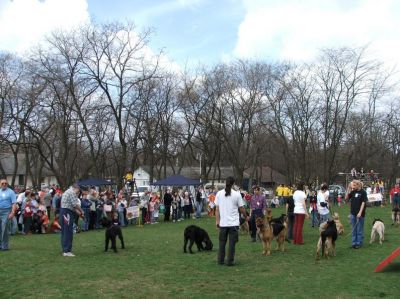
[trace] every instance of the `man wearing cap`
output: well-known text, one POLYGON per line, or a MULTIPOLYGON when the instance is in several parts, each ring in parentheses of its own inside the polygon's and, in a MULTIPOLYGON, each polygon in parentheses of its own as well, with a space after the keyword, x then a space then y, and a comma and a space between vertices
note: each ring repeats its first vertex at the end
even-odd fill
POLYGON ((3 178, 0 182, 1 186, 0 193, 0 250, 4 251, 9 249, 9 236, 8 223, 15 215, 15 211, 17 210, 16 199, 16 195, 12 189, 8 188, 8 182, 3 178))
POLYGON ((83 210, 81 209, 80 202, 78 196, 80 192, 80 187, 77 185, 73 185, 62 195, 59 222, 61 226, 61 244, 63 252, 63 256, 70 257, 76 256, 71 252, 72 248, 73 234, 73 226, 76 214, 77 213, 81 218, 83 215, 83 210))

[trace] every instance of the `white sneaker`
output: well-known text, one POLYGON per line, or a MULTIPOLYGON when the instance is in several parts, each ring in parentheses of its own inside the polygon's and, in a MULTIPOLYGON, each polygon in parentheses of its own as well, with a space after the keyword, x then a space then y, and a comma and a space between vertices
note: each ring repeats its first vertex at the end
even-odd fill
POLYGON ((63 253, 63 256, 66 257, 75 257, 75 255, 71 252, 66 252, 68 253, 63 253))

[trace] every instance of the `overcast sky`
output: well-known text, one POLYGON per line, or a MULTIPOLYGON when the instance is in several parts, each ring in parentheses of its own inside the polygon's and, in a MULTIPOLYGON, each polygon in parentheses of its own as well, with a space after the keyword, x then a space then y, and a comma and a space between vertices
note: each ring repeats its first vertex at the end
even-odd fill
POLYGON ((290 60, 299 61, 313 59, 321 48, 346 46, 353 47, 369 45, 369 52, 373 57, 384 61, 391 66, 398 65, 400 61, 400 1, 396 0, 0 0, 0 50, 16 51, 21 53, 39 41, 44 34, 56 28, 70 28, 83 22, 98 21, 131 20, 140 28, 154 28, 155 32, 151 40, 151 46, 155 52, 163 47, 170 59, 181 65, 211 64, 235 58, 253 58, 271 60, 290 60))

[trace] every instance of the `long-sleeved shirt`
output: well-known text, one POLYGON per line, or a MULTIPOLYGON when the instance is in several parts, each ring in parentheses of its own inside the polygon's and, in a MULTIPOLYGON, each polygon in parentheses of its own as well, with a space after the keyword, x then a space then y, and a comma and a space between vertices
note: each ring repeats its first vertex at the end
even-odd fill
POLYGON ((251 210, 264 209, 265 209, 265 203, 266 201, 264 196, 262 195, 253 195, 250 202, 250 206, 251 210))

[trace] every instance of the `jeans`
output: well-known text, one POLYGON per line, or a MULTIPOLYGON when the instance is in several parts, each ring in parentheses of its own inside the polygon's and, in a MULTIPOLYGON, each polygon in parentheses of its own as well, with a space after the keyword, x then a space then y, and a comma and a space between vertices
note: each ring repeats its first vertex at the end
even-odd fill
POLYGON ((185 205, 183 209, 184 209, 184 218, 186 219, 190 219, 190 205, 185 205))
POLYGON ((24 217, 23 222, 23 230, 24 234, 28 234, 31 230, 32 222, 32 218, 31 216, 29 217, 24 217))
POLYGON ((257 210, 252 210, 251 215, 250 221, 251 237, 252 239, 256 239, 256 234, 257 230, 256 223, 256 218, 259 217, 263 217, 263 214, 262 209, 255 209, 257 210))
POLYGON ((320 221, 321 223, 326 222, 329 220, 330 214, 328 213, 324 215, 321 215, 320 213, 320 221))
POLYGON ((124 216, 124 211, 120 211, 118 212, 119 222, 121 226, 126 226, 124 216))
POLYGON ((8 217, 11 211, 11 208, 7 208, 3 209, 0 209, 0 249, 3 250, 8 250, 9 248, 9 226, 8 228, 9 222, 8 217))
POLYGON ((176 208, 172 210, 172 219, 173 221, 177 221, 178 219, 178 209, 176 208))
POLYGON ((178 218, 178 219, 182 219, 182 207, 178 207, 178 214, 177 212, 178 216, 177 214, 178 218))
POLYGON ((196 210, 196 218, 201 218, 201 214, 203 205, 202 201, 198 202, 198 201, 195 202, 196 210))
POLYGON ((97 229, 101 228, 102 224, 101 226, 101 222, 103 217, 103 209, 96 209, 96 227, 97 229))
POLYGON ((61 226, 61 245, 63 253, 71 252, 72 250, 73 234, 73 228, 75 216, 75 212, 71 210, 63 208, 61 208, 60 211, 60 215, 59 222, 61 226))
POLYGON ((82 230, 85 231, 89 230, 90 216, 90 209, 83 209, 84 214, 84 218, 82 226, 82 230))
POLYGON ((351 215, 351 219, 352 231, 352 246, 361 246, 363 245, 364 233, 364 222, 365 218, 363 217, 358 218, 358 222, 357 223, 357 218, 355 215, 351 215))
POLYGON ((15 216, 8 222, 10 223, 9 232, 11 235, 15 235, 17 233, 18 227, 17 219, 15 216))
POLYGON ((219 239, 218 260, 218 264, 224 264, 225 260, 225 249, 228 238, 229 236, 229 244, 228 255, 227 264, 229 265, 234 263, 235 250, 235 246, 238 241, 238 233, 239 227, 237 226, 233 226, 235 227, 220 227, 219 232, 219 239))
POLYGON ((311 223, 312 227, 317 226, 319 225, 318 220, 318 212, 315 210, 314 209, 311 213, 311 223))

